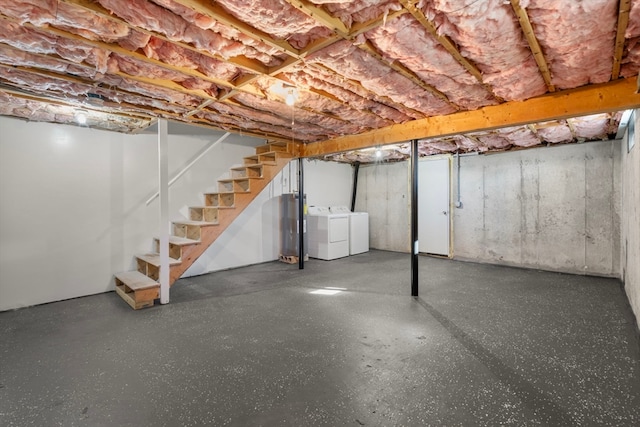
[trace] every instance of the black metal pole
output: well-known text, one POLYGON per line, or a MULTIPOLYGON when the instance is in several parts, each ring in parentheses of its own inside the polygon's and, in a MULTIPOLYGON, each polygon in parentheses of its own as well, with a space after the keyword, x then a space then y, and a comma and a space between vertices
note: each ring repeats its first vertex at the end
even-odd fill
POLYGON ((298 216, 299 258, 299 269, 304 269, 305 248, 304 247, 304 217, 305 219, 304 210, 304 182, 303 159, 299 157, 298 162, 298 216))
POLYGON ((418 244, 418 139, 413 139, 411 147, 411 294, 413 297, 417 297, 419 293, 418 278, 418 253, 419 249, 418 244))
POLYGON ((357 186, 358 178, 360 163, 361 162, 357 161, 353 164, 354 168, 353 183, 352 193, 351 208, 351 212, 354 212, 355 208, 356 199, 357 191, 357 186))

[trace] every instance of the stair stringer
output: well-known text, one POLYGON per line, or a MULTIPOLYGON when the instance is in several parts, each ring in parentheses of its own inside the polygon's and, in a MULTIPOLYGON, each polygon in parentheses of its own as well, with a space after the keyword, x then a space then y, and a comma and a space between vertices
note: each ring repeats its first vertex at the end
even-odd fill
POLYGON ((234 207, 226 209, 220 209, 218 213, 218 225, 210 227, 201 227, 200 243, 182 248, 181 263, 170 266, 170 275, 169 282, 172 286, 189 268, 216 240, 228 227, 251 203, 269 184, 287 164, 291 161, 291 157, 283 157, 275 158, 275 164, 268 165, 264 165, 262 179, 255 179, 251 180, 251 191, 248 193, 236 193, 234 207))

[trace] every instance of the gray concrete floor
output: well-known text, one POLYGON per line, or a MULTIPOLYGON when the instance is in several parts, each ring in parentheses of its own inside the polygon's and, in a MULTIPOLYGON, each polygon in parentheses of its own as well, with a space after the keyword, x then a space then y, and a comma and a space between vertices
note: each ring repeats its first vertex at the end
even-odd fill
POLYGON ((421 299, 410 298, 410 257, 405 254, 374 251, 338 261, 307 261, 305 270, 275 262, 181 280, 172 289, 171 304, 135 312, 112 292, 0 314, 0 426, 198 426, 209 425, 256 426, 409 426, 586 425, 637 426, 640 422, 640 345, 634 320, 618 281, 420 257, 421 299), (328 286, 347 289, 332 296, 310 293, 328 286))

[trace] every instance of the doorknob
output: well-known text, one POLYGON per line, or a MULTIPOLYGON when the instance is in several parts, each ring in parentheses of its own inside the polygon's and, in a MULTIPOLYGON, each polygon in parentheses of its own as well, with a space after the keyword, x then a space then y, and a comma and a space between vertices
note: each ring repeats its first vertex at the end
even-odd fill
POLYGON ((442 211, 443 215, 447 215, 447 211, 442 211))

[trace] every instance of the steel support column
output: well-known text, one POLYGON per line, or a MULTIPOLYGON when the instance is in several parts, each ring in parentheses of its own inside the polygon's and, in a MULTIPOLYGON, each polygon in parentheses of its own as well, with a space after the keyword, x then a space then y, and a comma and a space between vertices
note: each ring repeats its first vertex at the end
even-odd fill
POLYGON ((411 143, 411 244, 411 294, 413 297, 417 297, 419 293, 418 278, 418 255, 419 251, 418 232, 418 146, 418 140, 414 139, 411 143))
POLYGON ((299 158, 298 161, 298 224, 299 250, 298 254, 299 258, 299 269, 304 269, 304 259, 305 255, 304 246, 304 231, 305 227, 304 220, 304 175, 303 158, 299 158))

